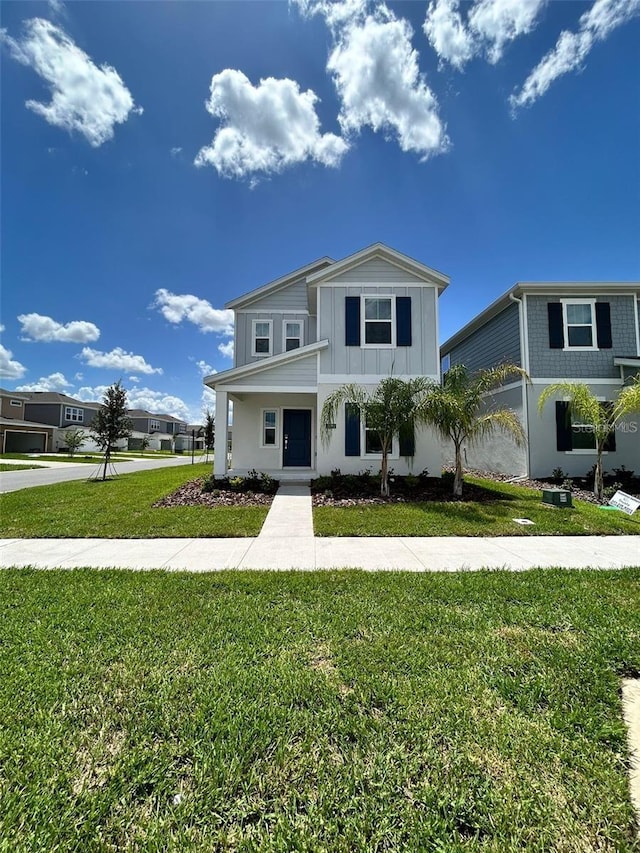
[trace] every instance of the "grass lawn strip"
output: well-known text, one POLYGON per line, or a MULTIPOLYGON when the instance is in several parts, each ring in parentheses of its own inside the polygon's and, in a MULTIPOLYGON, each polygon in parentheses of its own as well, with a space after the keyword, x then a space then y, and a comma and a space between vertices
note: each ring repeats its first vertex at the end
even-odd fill
POLYGON ((192 464, 182 466, 123 474, 105 482, 82 480, 24 489, 2 495, 2 509, 0 533, 5 538, 56 538, 60 537, 133 538, 184 537, 249 537, 258 535, 269 507, 194 507, 156 508, 151 505, 187 481, 211 474, 211 464, 192 464))
POLYGON ((479 502, 464 501, 456 502, 411 502, 374 505, 330 507, 318 506, 313 509, 315 536, 498 536, 557 535, 623 535, 640 534, 640 515, 629 517, 620 512, 603 511, 595 505, 576 500, 572 509, 559 509, 543 504, 540 491, 468 475, 465 480, 494 493, 496 500, 479 502), (523 526, 513 521, 514 518, 528 518, 534 525, 523 526))
POLYGON ((78 850, 425 851, 631 851, 637 849, 627 775, 627 752, 619 691, 621 677, 637 674, 640 663, 640 569, 613 572, 535 571, 528 573, 378 574, 353 572, 184 574, 7 570, 0 573, 0 680, 2 787, 0 835, 7 850, 78 850))
POLYGON ((3 473, 19 470, 28 470, 42 468, 47 466, 45 466, 34 464, 20 464, 4 463, 0 462, 0 472, 3 473))

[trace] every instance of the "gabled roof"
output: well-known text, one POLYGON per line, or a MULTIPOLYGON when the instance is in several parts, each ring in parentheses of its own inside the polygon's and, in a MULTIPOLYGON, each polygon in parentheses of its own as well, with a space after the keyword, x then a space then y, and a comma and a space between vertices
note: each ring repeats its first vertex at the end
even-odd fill
POLYGON ((170 415, 153 413, 142 409, 128 409, 127 412, 128 417, 133 418, 151 418, 164 421, 185 424, 185 421, 170 415))
POLYGON ((255 289, 226 303, 224 308, 231 309, 236 309, 247 305, 267 295, 275 292, 286 287, 295 281, 306 277, 311 273, 334 263, 333 259, 326 256, 291 272, 269 283, 255 289))
POLYGON ((442 344, 440 348, 441 354, 445 355, 452 349, 514 302, 512 296, 519 298, 524 294, 566 297, 584 295, 605 295, 609 292, 636 294, 640 296, 640 282, 566 282, 517 282, 442 344))
MULTIPOLYGON (((224 385, 234 380, 256 374, 312 355, 328 346, 328 340, 321 340, 293 350, 233 368, 204 377, 203 382, 209 387, 214 388, 218 385, 224 385)), ((295 386, 291 386, 294 391, 295 386)))
POLYGON ((62 404, 93 409, 97 409, 101 408, 101 403, 97 402, 84 402, 59 392, 37 391, 31 391, 22 395, 27 403, 35 403, 62 404))
POLYGON ((440 293, 448 286, 450 280, 448 276, 423 264, 408 256, 401 253, 382 243, 378 242, 371 245, 334 263, 330 267, 311 274, 307 276, 307 283, 311 286, 317 285, 330 280, 350 269, 375 258, 380 258, 397 267, 409 273, 436 285, 440 293))

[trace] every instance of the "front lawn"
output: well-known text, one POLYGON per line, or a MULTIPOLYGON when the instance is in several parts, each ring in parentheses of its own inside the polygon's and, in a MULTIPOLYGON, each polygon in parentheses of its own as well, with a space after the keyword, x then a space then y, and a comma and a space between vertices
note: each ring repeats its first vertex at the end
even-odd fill
POLYGON ((46 467, 41 465, 33 464, 18 464, 4 463, 0 462, 0 472, 3 473, 12 471, 27 470, 36 469, 46 467))
POLYGON ((211 474, 211 464, 192 464, 182 466, 125 474, 108 481, 75 481, 20 490, 3 495, 0 534, 5 538, 71 537, 138 538, 173 537, 234 537, 257 536, 268 511, 268 507, 152 507, 154 503, 188 481, 211 474))
POLYGON ((638 849, 627 779, 627 755, 619 692, 620 678, 640 670, 640 568, 615 572, 547 571, 433 574, 340 572, 175 574, 154 572, 4 570, 0 574, 0 753, 1 775, 0 849, 8 851, 250 851, 415 852, 606 851, 621 853, 638 849))
POLYGON ((541 492, 505 483, 499 483, 467 475, 464 483, 481 487, 494 497, 480 501, 436 501, 344 506, 316 506, 313 511, 315 535, 320 536, 478 536, 555 535, 603 535, 640 534, 640 512, 631 518, 619 512, 598 509, 596 505, 574 500, 574 509, 559 509, 542 504, 541 492), (524 518, 534 521, 533 525, 519 525, 513 518, 524 518))

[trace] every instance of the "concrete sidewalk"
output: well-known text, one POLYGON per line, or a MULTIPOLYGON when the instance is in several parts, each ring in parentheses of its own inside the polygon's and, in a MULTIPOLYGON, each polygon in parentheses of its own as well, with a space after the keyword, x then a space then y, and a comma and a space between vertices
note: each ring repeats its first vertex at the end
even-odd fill
POLYGON ((157 569, 203 572, 225 569, 305 569, 356 568, 373 571, 401 570, 410 571, 475 571, 483 568, 519 571, 536 567, 591 568, 618 568, 640 565, 640 537, 630 536, 596 537, 539 537, 533 536, 488 538, 458 537, 335 538, 293 537, 289 535, 281 537, 210 539, 26 539, 0 540, 0 568, 32 566, 42 568, 91 566, 96 568, 157 569))

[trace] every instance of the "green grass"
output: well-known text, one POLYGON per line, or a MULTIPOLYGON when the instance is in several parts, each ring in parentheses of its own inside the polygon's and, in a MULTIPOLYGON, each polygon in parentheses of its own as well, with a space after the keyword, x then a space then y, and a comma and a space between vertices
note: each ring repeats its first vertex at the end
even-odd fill
POLYGON ((33 464, 16 464, 4 463, 0 462, 0 471, 1 473, 19 470, 23 470, 36 469, 46 467, 41 465, 33 464))
POLYGON ((640 669, 640 568, 615 572, 535 571, 526 573, 380 574, 354 572, 170 574, 82 570, 74 571, 6 570, 0 573, 0 758, 1 768, 0 851, 12 851, 276 851, 498 853, 529 851, 624 853, 638 849, 628 787, 626 742, 619 697, 620 678, 640 669))
POLYGON ((589 503, 574 500, 574 509, 559 509, 542 504, 541 492, 504 483, 497 483, 476 477, 466 476, 465 481, 481 485, 495 494, 495 500, 486 503, 468 502, 435 502, 339 507, 316 507, 313 512, 315 533, 319 536, 451 536, 602 535, 640 534, 640 515, 629 517, 620 512, 604 511, 589 503), (527 518, 535 523, 530 526, 522 526, 513 521, 514 518, 527 518))
POLYGON ((268 507, 197 507, 153 508, 152 504, 187 481, 211 474, 211 465, 202 464, 192 465, 186 463, 182 466, 120 475, 111 481, 75 481, 20 490, 1 495, 2 508, 0 534, 5 538, 70 537, 139 538, 172 537, 232 537, 257 536, 268 511, 268 507))

